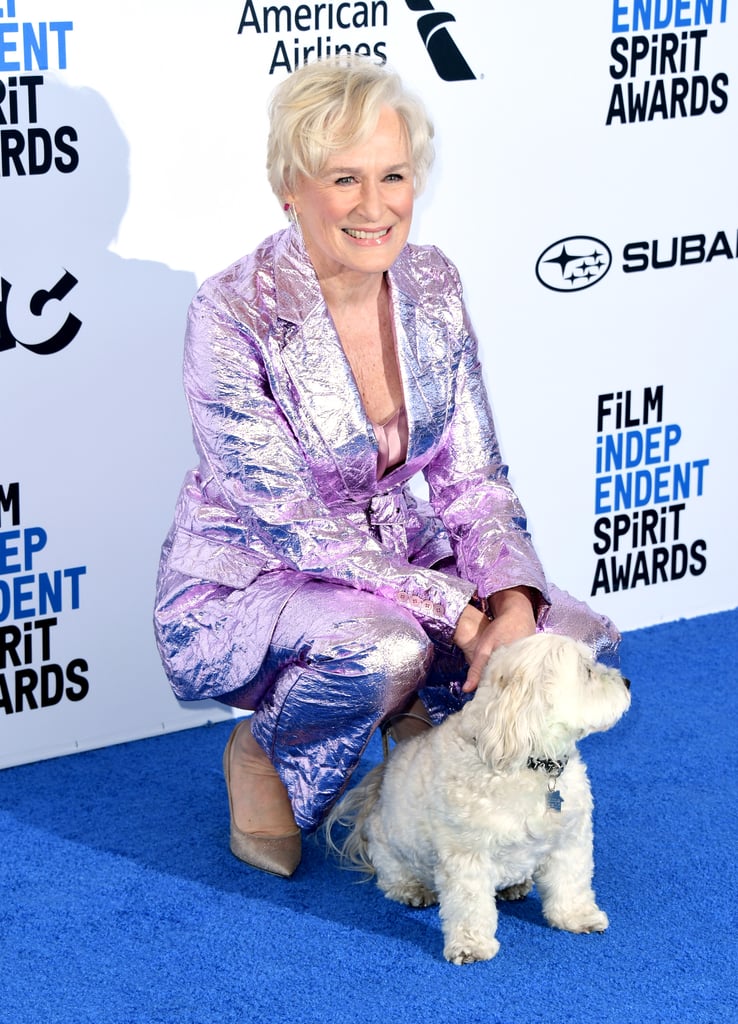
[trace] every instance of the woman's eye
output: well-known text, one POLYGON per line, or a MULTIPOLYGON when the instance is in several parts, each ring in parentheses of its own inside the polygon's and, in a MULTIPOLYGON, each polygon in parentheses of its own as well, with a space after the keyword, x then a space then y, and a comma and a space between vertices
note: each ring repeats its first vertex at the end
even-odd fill
POLYGON ((355 183, 355 178, 352 176, 345 176, 337 179, 335 184, 342 185, 347 185, 355 183))
POLYGON ((400 182, 404 180, 402 175, 398 173, 393 173, 386 176, 385 180, 389 182, 400 182))

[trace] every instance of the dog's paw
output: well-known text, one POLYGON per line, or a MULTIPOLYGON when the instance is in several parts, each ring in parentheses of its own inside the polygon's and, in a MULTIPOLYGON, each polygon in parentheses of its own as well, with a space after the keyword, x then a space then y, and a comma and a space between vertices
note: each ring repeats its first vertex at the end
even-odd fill
POLYGON ((497 953, 500 947, 499 942, 494 938, 488 938, 481 940, 468 935, 447 941, 444 950, 444 956, 447 961, 459 965, 492 959, 497 953))
POLYGON ((527 879, 522 882, 502 889, 497 892, 497 898, 506 901, 516 901, 523 900, 530 892, 533 887, 533 883, 532 879, 527 879))
POLYGON ((546 913, 546 917, 550 925, 559 929, 579 934, 604 932, 609 927, 609 921, 606 914, 594 904, 588 907, 580 907, 573 910, 565 911, 554 914, 546 913))
POLYGON ((400 885, 389 886, 383 888, 384 893, 387 898, 411 907, 420 908, 432 906, 438 903, 438 896, 420 883, 404 883, 400 885))

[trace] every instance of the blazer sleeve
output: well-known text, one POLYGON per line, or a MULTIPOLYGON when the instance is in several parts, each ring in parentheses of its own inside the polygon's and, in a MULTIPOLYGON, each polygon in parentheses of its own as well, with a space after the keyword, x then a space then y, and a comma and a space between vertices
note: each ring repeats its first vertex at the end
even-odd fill
POLYGON ((526 514, 508 479, 508 467, 503 463, 479 360, 477 341, 465 310, 459 277, 455 267, 447 261, 452 285, 449 292, 457 306, 456 316, 463 325, 463 340, 456 377, 454 407, 442 446, 426 470, 432 505, 448 530, 460 574, 475 584, 481 598, 510 587, 525 585, 537 591, 548 602, 546 579, 527 528, 526 514))
POLYGON ((216 519, 222 509, 223 528, 238 536, 233 542, 260 556, 267 568, 289 568, 320 579, 376 593, 408 609, 435 638, 450 642, 459 617, 475 588, 466 580, 456 579, 436 570, 414 567, 401 557, 387 552, 369 531, 363 510, 358 504, 353 517, 340 504, 332 508, 321 495, 295 435, 274 396, 274 383, 255 335, 230 310, 227 303, 200 292, 190 308, 185 349, 185 390, 192 420, 195 443, 200 455, 200 474, 205 503, 216 519))

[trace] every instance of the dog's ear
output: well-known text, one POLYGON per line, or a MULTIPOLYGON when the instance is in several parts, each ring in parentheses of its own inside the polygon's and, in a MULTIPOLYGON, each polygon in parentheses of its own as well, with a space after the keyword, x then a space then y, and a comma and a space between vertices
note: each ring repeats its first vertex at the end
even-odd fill
POLYGON ((532 753, 541 749, 545 737, 549 702, 547 696, 546 680, 539 649, 534 645, 521 646, 524 642, 500 650, 492 656, 485 675, 484 683, 462 713, 462 732, 467 739, 475 744, 480 756, 493 771, 508 771, 524 765, 532 753))

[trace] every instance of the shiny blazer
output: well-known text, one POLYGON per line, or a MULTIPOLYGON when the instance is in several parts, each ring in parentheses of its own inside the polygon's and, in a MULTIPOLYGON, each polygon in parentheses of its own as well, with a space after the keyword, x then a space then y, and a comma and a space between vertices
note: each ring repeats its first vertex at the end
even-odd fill
POLYGON ((409 430, 407 461, 376 480, 378 443, 297 228, 288 228, 264 241, 256 251, 204 283, 189 309, 183 377, 199 464, 185 479, 172 528, 163 546, 157 587, 156 626, 162 659, 178 697, 215 697, 243 686, 261 666, 276 618, 290 594, 308 578, 373 592, 410 610, 435 640, 450 641, 461 612, 474 592, 484 595, 516 585, 528 585, 546 595, 546 582, 526 528, 525 514, 507 479, 480 370, 476 340, 467 320, 457 271, 436 247, 406 246, 387 275, 409 430), (431 507, 412 492, 408 482, 419 472, 425 477, 431 507), (454 557, 457 573, 431 568, 454 557))

